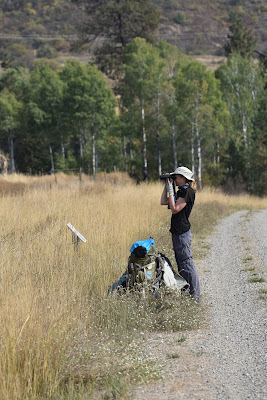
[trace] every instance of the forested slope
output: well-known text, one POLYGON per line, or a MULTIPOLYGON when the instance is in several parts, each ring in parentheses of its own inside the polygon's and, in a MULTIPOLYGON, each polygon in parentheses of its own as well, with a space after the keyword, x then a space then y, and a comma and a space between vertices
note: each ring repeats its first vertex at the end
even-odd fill
MULTIPOLYGON (((35 58, 47 58, 52 59, 64 54, 68 54, 82 22, 85 17, 84 8, 81 2, 73 0, 55 0, 51 1, 31 0, 2 0, 0 4, 0 60, 8 56, 15 63, 19 65, 28 65, 35 58)), ((159 0, 152 1, 160 10, 160 24, 157 34, 158 38, 165 39, 175 45, 188 54, 197 55, 223 55, 223 49, 231 19, 231 15, 235 12, 242 18, 246 26, 253 29, 258 40, 257 50, 264 51, 266 46, 267 6, 265 0, 219 0, 215 2, 204 0, 171 0, 167 1, 159 0)), ((75 47, 75 53, 92 54, 92 49, 88 46, 82 49, 75 47)))

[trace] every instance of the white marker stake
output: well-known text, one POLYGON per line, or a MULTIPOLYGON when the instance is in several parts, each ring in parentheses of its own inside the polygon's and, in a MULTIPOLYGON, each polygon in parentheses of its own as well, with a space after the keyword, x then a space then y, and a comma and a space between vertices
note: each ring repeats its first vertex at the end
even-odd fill
POLYGON ((72 232, 72 242, 75 244, 79 244, 79 242, 80 240, 85 243, 88 241, 69 223, 67 225, 67 226, 72 232))

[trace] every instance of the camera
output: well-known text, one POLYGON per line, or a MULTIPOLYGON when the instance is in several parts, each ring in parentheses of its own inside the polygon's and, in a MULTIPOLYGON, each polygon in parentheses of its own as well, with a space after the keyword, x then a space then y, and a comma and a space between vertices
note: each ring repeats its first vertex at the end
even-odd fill
POLYGON ((175 178, 175 174, 162 174, 164 175, 160 175, 160 180, 174 179, 175 178))

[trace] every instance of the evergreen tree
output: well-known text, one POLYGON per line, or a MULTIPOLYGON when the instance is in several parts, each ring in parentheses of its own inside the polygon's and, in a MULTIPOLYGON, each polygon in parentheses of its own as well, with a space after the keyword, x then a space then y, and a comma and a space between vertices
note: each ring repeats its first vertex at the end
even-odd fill
POLYGON ((92 39, 100 38, 102 45, 96 49, 97 62, 103 72, 114 77, 122 63, 123 52, 127 44, 137 37, 145 38, 148 42, 153 42, 155 38, 154 34, 159 24, 159 11, 153 4, 151 0, 72 0, 84 4, 86 14, 88 15, 88 20, 77 28, 82 32, 79 44, 89 43, 92 39))
POLYGON ((230 31, 227 36, 227 42, 224 47, 226 57, 234 53, 238 53, 244 57, 253 56, 253 55, 257 41, 253 34, 252 30, 245 28, 240 18, 235 14, 232 20, 232 24, 229 29, 230 31))

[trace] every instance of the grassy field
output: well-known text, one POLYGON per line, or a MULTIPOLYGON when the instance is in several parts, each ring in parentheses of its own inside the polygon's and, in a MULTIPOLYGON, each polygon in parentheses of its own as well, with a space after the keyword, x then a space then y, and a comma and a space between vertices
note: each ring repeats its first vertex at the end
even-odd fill
MULTIPOLYGON (((169 230, 170 210, 159 205, 162 183, 136 185, 124 174, 101 174, 94 180, 84 176, 81 183, 77 177, 63 175, 44 177, 32 177, 16 176, 0 177, 0 233, 1 254, 0 269, 0 398, 4 400, 29 399, 127 399, 131 384, 159 378, 158 366, 142 353, 142 345, 147 333, 153 330, 166 330, 171 331, 197 328, 204 318, 202 309, 185 296, 177 300, 167 299, 160 305, 154 300, 137 300, 129 296, 106 298, 107 288, 124 272, 132 243, 152 236, 155 240, 156 249, 165 253, 173 261, 169 230), (66 226, 69 221, 88 240, 75 250, 70 232, 66 226)), ((207 189, 197 194, 197 201, 191 217, 194 240, 193 250, 196 258, 204 255, 203 240, 220 218, 238 209, 252 209, 267 208, 267 199, 259 199, 246 196, 234 197, 226 196, 219 191, 207 189)))

